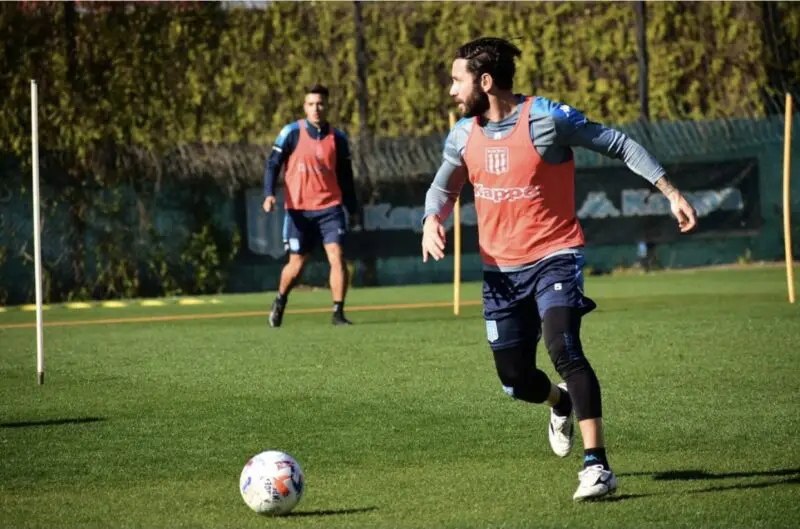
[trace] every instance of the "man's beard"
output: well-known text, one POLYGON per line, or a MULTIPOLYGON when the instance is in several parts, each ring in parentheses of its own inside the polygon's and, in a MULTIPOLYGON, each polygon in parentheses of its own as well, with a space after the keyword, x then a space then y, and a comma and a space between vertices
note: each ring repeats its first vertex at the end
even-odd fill
POLYGON ((489 110, 489 104, 488 95, 480 89, 479 84, 474 84, 472 93, 469 96, 466 101, 463 102, 464 106, 463 117, 472 117, 481 116, 489 110))

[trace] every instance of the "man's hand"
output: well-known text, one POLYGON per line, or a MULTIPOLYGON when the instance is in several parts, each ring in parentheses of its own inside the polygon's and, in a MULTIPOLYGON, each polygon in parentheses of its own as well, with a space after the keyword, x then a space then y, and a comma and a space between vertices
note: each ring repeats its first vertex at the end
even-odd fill
POLYGON ((675 217, 677 219, 680 231, 684 233, 691 231, 696 226, 697 222, 696 212, 692 205, 679 193, 674 198, 670 199, 670 206, 672 213, 675 217))
POLYGON ((274 207, 276 203, 276 199, 274 195, 271 195, 266 197, 264 201, 262 206, 264 211, 267 213, 271 212, 274 207))
POLYGON ((446 232, 444 227, 436 215, 429 215, 425 220, 423 228, 422 245, 422 252, 423 262, 427 262, 429 255, 438 261, 444 257, 445 240, 446 232))
POLYGON ((697 215, 695 210, 686 198, 663 176, 655 184, 658 189, 662 192, 669 201, 672 214, 677 219, 680 231, 684 233, 688 232, 695 228, 697 221, 697 215))

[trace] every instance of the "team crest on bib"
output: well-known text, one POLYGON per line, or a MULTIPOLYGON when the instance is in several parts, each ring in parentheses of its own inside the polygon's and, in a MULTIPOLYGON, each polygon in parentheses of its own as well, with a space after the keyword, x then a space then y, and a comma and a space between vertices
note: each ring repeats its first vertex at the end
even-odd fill
POLYGON ((496 320, 486 320, 486 324, 487 338, 490 343, 493 343, 499 339, 499 333, 496 320))
POLYGON ((508 147, 490 147, 485 149, 485 168, 487 173, 500 175, 509 171, 509 151, 508 147))

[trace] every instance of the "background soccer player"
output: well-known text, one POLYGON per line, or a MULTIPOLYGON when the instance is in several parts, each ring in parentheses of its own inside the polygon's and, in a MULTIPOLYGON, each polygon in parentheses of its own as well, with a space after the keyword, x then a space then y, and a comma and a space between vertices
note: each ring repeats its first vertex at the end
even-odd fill
POLYGON ((548 435, 553 452, 563 457, 569 453, 574 437, 572 414, 577 415, 584 446, 584 468, 579 474, 579 485, 573 497, 578 500, 604 496, 617 488, 616 478, 609 465, 604 444, 600 386, 594 371, 585 357, 580 337, 581 318, 597 306, 583 293, 584 237, 575 212, 573 147, 583 147, 624 161, 629 168, 657 187, 667 197, 682 233, 692 230, 697 222, 694 208, 667 179, 664 170, 646 150, 622 133, 587 120, 577 109, 539 97, 531 97, 512 93, 516 59, 522 52, 506 40, 483 37, 460 47, 453 63, 450 93, 464 116, 449 133, 444 150, 444 160, 426 196, 422 249, 424 262, 431 256, 438 261, 444 256, 445 232, 443 225, 467 177, 473 183, 479 230, 479 245, 484 267, 483 300, 487 337, 504 390, 514 398, 533 403, 547 403, 552 407, 548 435), (554 366, 566 384, 552 385, 546 374, 536 367, 535 348, 542 336, 554 366))
POLYGON ((326 114, 329 92, 325 86, 317 85, 307 91, 304 102, 305 119, 286 125, 277 137, 265 172, 263 210, 269 214, 276 202, 275 185, 278 174, 284 163, 285 198, 284 243, 289 253, 289 261, 282 269, 277 297, 274 301, 269 316, 269 326, 280 327, 289 294, 297 281, 315 245, 321 240, 330 265, 330 284, 333 301, 332 324, 348 326, 351 322, 344 316, 344 304, 348 281, 348 273, 344 259, 342 244, 347 231, 347 221, 342 205, 346 207, 352 224, 358 224, 357 202, 353 180, 352 166, 347 138, 344 133, 327 123, 326 114))

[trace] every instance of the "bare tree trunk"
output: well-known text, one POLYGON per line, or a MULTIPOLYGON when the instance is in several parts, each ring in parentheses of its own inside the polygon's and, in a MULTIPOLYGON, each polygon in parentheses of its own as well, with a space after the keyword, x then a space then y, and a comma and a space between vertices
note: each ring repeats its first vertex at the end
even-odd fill
MULTIPOLYGON (((75 168, 75 159, 69 162, 70 185, 73 189, 73 193, 70 199, 71 233, 71 245, 73 249, 72 266, 74 284, 70 290, 74 292, 82 291, 87 285, 86 270, 87 250, 85 244, 87 226, 86 221, 86 204, 88 199, 81 185, 84 177, 84 172, 75 168)), ((64 13, 65 48, 68 85, 71 91, 69 95, 73 108, 79 108, 82 103, 82 91, 79 82, 77 59, 77 15, 74 1, 67 1, 63 3, 64 13)))
POLYGON ((77 78, 76 24, 76 17, 75 2, 71 0, 64 2, 64 19, 66 39, 67 74, 69 83, 74 93, 79 88, 76 86, 77 78))
POLYGON ((640 114, 640 118, 643 123, 650 123, 648 78, 649 74, 646 33, 647 25, 646 8, 644 0, 637 0, 635 5, 636 19, 636 33, 638 49, 639 84, 640 114))
MULTIPOLYGON (((359 124, 357 169, 362 193, 359 199, 361 204, 371 203, 374 199, 372 182, 368 170, 365 159, 370 143, 370 135, 368 113, 368 96, 367 79, 368 59, 360 1, 354 1, 353 6, 355 27, 356 61, 359 124)), ((365 285, 377 285, 377 267, 375 258, 371 257, 361 258, 364 271, 361 279, 365 285)))
POLYGON ((361 9, 361 2, 353 1, 355 25, 357 86, 359 109, 359 136, 366 136, 368 133, 368 117, 367 113, 368 103, 367 80, 367 64, 368 62, 361 9))
MULTIPOLYGON (((636 0, 634 7, 636 18, 636 36, 638 52, 638 59, 639 79, 638 88, 640 104, 640 121, 643 126, 642 131, 643 137, 639 139, 648 147, 652 147, 653 143, 650 128, 649 89, 649 72, 647 42, 647 14, 644 0, 636 0)), ((651 241, 645 240, 639 242, 637 251, 639 258, 639 264, 647 271, 659 267, 656 257, 656 244, 651 241)))

